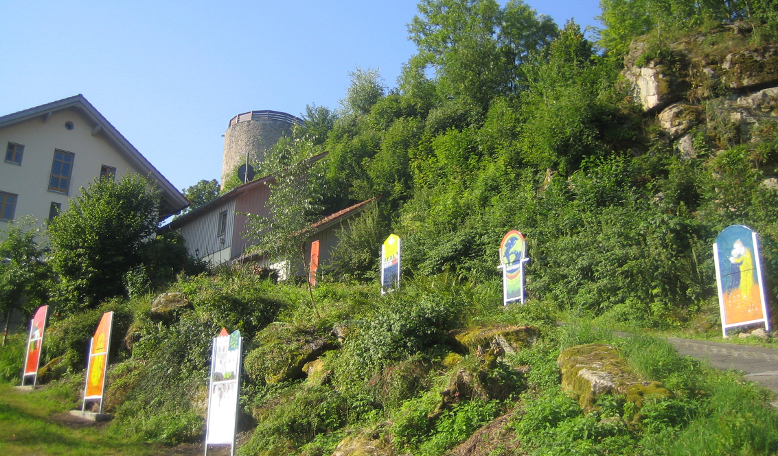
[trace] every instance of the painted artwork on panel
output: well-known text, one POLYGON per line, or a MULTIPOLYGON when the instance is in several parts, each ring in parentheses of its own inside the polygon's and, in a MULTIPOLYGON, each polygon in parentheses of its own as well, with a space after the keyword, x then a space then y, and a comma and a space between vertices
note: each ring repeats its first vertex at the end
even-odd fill
POLYGON ((761 285, 761 268, 759 262, 759 256, 757 236, 750 228, 740 225, 733 225, 722 231, 718 236, 714 246, 722 321, 725 328, 729 326, 766 320, 766 307, 761 285))
POLYGON ((105 380, 105 373, 107 365, 112 322, 113 312, 106 312, 103 315, 93 338, 89 354, 90 360, 86 375, 86 387, 85 398, 102 398, 105 380))
POLYGON ((25 361, 24 375, 36 375, 38 370, 41 349, 45 327, 48 306, 42 306, 37 309, 31 322, 31 327, 28 339, 27 355, 25 361))
POLYGON ((381 280, 382 294, 392 290, 399 286, 400 278, 401 240, 397 235, 391 234, 385 241, 382 246, 381 265, 381 280))
POLYGON ((524 302, 524 263, 528 260, 526 257, 526 242, 524 237, 518 230, 510 230, 503 238, 501 243, 499 252, 503 278, 504 304, 516 301, 524 302))

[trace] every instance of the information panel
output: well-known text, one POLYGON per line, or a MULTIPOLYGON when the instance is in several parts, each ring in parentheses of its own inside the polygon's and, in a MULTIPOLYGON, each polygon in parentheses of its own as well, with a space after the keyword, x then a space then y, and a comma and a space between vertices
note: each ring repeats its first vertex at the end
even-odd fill
POLYGON ((86 374, 84 400, 83 398, 82 410, 85 410, 87 400, 92 400, 96 399, 100 401, 100 413, 102 413, 103 397, 106 371, 107 369, 112 325, 113 311, 104 313, 94 335, 90 341, 89 356, 86 374))
POLYGON ((316 240, 311 243, 310 255, 309 274, 309 282, 312 287, 315 287, 316 283, 316 274, 318 270, 319 265, 319 261, 320 241, 316 240))
POLYGON ((234 453, 240 374, 240 369, 242 346, 242 338, 238 330, 229 335, 223 328, 218 337, 213 339, 211 369, 205 446, 207 455, 207 446, 211 444, 218 445, 231 445, 231 454, 234 453))
POLYGON ((524 304, 524 263, 530 260, 526 256, 526 242, 524 237, 518 230, 510 230, 503 238, 501 243, 499 252, 503 279, 504 303, 506 305, 512 302, 519 301, 524 304))

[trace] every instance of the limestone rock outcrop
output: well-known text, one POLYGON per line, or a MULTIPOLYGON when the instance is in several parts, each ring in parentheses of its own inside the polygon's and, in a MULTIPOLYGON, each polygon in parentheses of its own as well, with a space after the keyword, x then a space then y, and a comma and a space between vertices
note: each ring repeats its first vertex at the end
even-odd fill
POLYGON ((717 97, 733 91, 740 93, 778 86, 778 45, 755 45, 724 27, 704 35, 693 35, 680 42, 665 46, 660 50, 644 40, 635 40, 624 60, 623 78, 628 82, 634 97, 638 100, 646 112, 658 112, 672 104, 682 100, 695 101, 717 97))

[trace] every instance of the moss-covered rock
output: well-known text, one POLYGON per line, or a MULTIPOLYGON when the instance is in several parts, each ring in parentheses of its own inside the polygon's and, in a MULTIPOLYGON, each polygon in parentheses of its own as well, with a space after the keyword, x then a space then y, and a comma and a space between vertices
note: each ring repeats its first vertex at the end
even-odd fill
POLYGON ((273 384, 303 378, 307 375, 304 366, 320 357, 325 352, 339 347, 332 335, 317 334, 303 330, 297 330, 289 325, 279 324, 272 324, 259 333, 254 342, 260 345, 247 354, 244 364, 245 371, 250 381, 261 384, 273 384))
POLYGON ((309 362, 305 363, 302 369, 306 377, 307 383, 311 385, 322 385, 329 382, 331 373, 331 370, 326 369, 323 360, 318 358, 309 362))
POLYGON ((68 364, 64 361, 65 357, 54 358, 38 370, 38 383, 46 383, 60 379, 68 370, 68 364))
POLYGON ((537 339, 539 335, 537 328, 531 326, 499 325, 500 326, 478 327, 462 330, 457 330, 452 333, 459 351, 465 354, 482 354, 495 348, 497 353, 504 354, 514 353, 533 344, 537 339))
POLYGON ((498 361, 494 348, 479 356, 466 356, 452 371, 447 386, 441 393, 441 400, 433 412, 429 415, 429 419, 436 419, 453 405, 463 400, 478 399, 486 401, 493 400, 504 400, 523 391, 526 386, 525 380, 526 368, 514 368, 505 363, 498 361))
POLYGON ((150 311, 150 317, 156 321, 172 321, 182 310, 192 308, 191 304, 185 295, 180 292, 170 292, 168 293, 163 293, 156 297, 152 303, 150 311))
POLYGON ((644 399, 650 396, 672 397, 673 393, 664 387, 661 383, 645 381, 636 374, 618 354, 613 346, 606 344, 587 344, 568 348, 559 355, 557 362, 561 370, 563 389, 576 395, 581 406, 585 409, 591 409, 599 397, 605 394, 613 394, 625 396, 626 401, 635 404, 637 411, 642 407, 644 399))

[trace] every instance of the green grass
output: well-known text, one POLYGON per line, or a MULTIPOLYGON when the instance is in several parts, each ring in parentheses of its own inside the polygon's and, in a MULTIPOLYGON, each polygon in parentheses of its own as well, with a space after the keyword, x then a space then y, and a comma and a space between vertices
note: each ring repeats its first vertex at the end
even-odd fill
POLYGON ((102 426, 86 427, 75 429, 52 419, 52 415, 66 412, 70 409, 69 402, 64 400, 66 384, 27 393, 16 391, 10 384, 0 384, 0 454, 8 456, 51 455, 147 455, 165 454, 157 447, 153 447, 143 443, 123 442, 116 439, 102 426))

